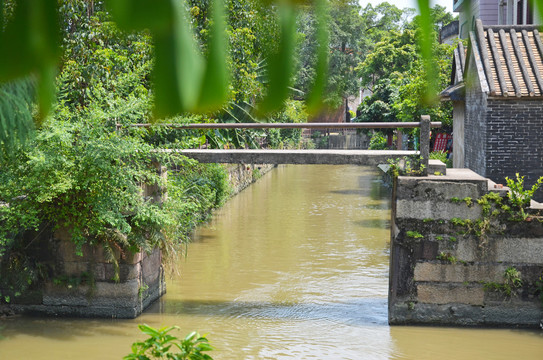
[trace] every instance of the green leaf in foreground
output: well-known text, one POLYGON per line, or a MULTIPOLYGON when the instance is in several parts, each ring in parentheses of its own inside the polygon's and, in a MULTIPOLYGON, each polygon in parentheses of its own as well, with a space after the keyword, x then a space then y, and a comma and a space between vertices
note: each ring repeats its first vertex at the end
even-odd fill
POLYGON ((258 109, 259 112, 264 114, 279 110, 288 96, 290 91, 291 80, 293 72, 293 59, 296 42, 296 14, 294 5, 281 3, 278 7, 280 34, 280 42, 276 53, 270 55, 268 59, 268 65, 269 83, 268 92, 258 109))
POLYGON ((179 330, 178 326, 165 327, 157 329, 144 324, 138 326, 141 331, 151 337, 143 341, 133 343, 131 347, 132 353, 122 358, 125 360, 144 360, 159 359, 196 360, 212 360, 212 357, 203 353, 213 350, 206 337, 201 335, 195 331, 190 333, 183 339, 177 337, 169 334, 173 330, 179 330))
POLYGON ((323 96, 326 88, 328 75, 329 37, 328 22, 329 24, 327 3, 326 0, 316 0, 315 5, 315 9, 317 20, 317 27, 316 31, 317 43, 317 63, 315 68, 316 72, 315 79, 310 92, 306 100, 308 111, 311 113, 316 113, 321 109, 323 96))

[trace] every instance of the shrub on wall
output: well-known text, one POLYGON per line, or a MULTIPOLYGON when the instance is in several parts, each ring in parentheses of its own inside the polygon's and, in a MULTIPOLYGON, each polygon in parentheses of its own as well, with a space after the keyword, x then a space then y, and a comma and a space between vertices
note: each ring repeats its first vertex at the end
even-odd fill
POLYGON ((223 203, 229 193, 226 172, 218 165, 203 165, 176 155, 162 155, 154 151, 153 147, 134 137, 121 137, 100 127, 56 122, 46 124, 33 141, 0 161, 0 262, 1 268, 0 289, 9 289, 6 301, 18 294, 39 277, 47 277, 52 269, 39 269, 42 265, 29 252, 44 233, 51 233, 62 228, 68 229, 79 255, 84 244, 102 246, 115 263, 114 248, 126 252, 149 251, 156 246, 171 249, 187 241, 187 233, 198 223, 204 220, 211 209, 223 203), (181 170, 171 178, 169 199, 163 205, 143 196, 142 184, 165 186, 154 165, 155 160, 163 164, 175 162, 181 170))

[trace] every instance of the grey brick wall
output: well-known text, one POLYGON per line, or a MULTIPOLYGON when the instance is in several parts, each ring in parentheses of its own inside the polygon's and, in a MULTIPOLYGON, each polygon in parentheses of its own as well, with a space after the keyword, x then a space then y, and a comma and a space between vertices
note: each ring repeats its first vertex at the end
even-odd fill
POLYGON ((465 142, 464 146, 465 152, 465 167, 470 169, 482 176, 487 176, 486 171, 486 159, 485 155, 486 151, 487 125, 485 120, 487 111, 487 96, 481 92, 481 88, 476 88, 466 92, 466 101, 464 131, 465 142))
MULTIPOLYGON (((531 186, 543 173, 543 99, 512 98, 510 99, 488 99, 486 115, 487 136, 486 141, 486 174, 482 174, 499 183, 505 183, 505 176, 513 178, 516 172, 526 176, 525 181, 526 185, 531 186)), ((543 192, 541 189, 536 197, 539 201, 543 200, 543 192)))
MULTIPOLYGON (((517 172, 525 177, 525 186, 532 186, 539 177, 543 175, 543 99, 526 97, 520 98, 513 97, 505 98, 488 98, 487 94, 482 93, 477 74, 472 70, 476 68, 472 55, 470 61, 471 77, 467 77, 465 104, 464 135, 465 139, 464 145, 465 167, 470 169, 485 177, 489 178, 496 182, 505 184, 505 177, 514 178, 517 172)), ((543 201, 543 189, 536 194, 536 200, 543 201)))

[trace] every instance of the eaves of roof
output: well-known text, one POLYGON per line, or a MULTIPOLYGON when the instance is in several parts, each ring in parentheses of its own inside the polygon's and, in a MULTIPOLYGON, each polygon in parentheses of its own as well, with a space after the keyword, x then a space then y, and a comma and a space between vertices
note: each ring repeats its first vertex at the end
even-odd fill
POLYGON ((473 54, 482 89, 486 87, 489 97, 539 97, 543 95, 543 45, 537 26, 531 25, 506 25, 483 26, 481 20, 477 20, 475 30, 470 33, 470 46, 473 50, 473 54))
POLYGON ((440 93, 440 100, 443 101, 463 101, 465 98, 465 87, 464 83, 459 83, 457 84, 451 85, 444 90, 440 93))

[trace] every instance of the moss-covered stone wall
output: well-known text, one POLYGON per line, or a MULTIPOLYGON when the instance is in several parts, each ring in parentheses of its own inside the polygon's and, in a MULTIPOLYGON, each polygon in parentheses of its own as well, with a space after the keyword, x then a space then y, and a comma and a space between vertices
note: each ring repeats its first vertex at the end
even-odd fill
POLYGON ((524 219, 513 219, 512 212, 501 204, 506 204, 507 189, 466 169, 447 169, 447 176, 398 177, 393 191, 389 307, 389 323, 394 324, 416 324, 482 326, 539 327, 543 317, 542 293, 543 289, 543 226, 542 219, 535 214, 524 219))

